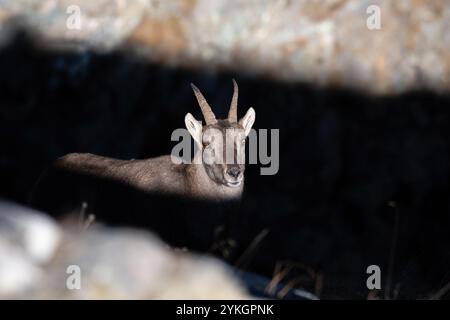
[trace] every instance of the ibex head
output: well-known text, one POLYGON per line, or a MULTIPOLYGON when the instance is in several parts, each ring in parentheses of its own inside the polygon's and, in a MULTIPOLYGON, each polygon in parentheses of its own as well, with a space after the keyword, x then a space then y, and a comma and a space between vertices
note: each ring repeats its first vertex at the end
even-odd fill
POLYGON ((253 108, 249 109, 243 118, 238 121, 237 116, 238 86, 233 79, 234 91, 227 119, 217 120, 208 103, 200 91, 195 85, 191 84, 200 107, 206 123, 204 126, 189 113, 185 117, 185 123, 188 130, 198 146, 201 153, 202 164, 205 168, 207 175, 216 183, 230 187, 239 187, 243 180, 243 176, 245 168, 245 142, 248 135, 255 120, 255 112, 253 108))

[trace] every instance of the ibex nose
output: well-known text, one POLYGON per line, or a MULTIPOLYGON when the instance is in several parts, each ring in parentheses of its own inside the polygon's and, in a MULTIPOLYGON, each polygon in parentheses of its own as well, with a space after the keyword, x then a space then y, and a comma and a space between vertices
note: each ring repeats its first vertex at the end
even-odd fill
POLYGON ((231 177, 236 178, 238 178, 241 173, 241 171, 239 167, 233 167, 227 170, 227 174, 231 177))

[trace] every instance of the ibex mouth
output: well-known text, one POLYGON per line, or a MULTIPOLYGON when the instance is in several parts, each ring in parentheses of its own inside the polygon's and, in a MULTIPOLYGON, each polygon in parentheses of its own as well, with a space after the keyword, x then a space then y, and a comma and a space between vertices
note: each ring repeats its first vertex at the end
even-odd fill
POLYGON ((233 182, 227 182, 227 186, 232 187, 236 187, 240 186, 240 185, 242 181, 237 181, 233 182))

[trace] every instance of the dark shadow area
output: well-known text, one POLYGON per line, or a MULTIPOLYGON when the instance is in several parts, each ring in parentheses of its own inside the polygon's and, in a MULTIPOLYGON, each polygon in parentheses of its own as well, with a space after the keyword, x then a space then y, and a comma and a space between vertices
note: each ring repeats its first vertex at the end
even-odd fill
MULTIPOLYGON (((188 83, 193 82, 202 90, 219 118, 225 117, 231 98, 233 77, 238 81, 240 92, 238 113, 241 117, 250 105, 256 109, 256 128, 280 128, 280 170, 275 176, 260 176, 259 165, 247 165, 245 192, 240 205, 223 210, 216 204, 187 204, 154 196, 149 197, 122 186, 114 186, 117 197, 103 196, 108 209, 101 213, 101 220, 116 225, 132 225, 158 231, 170 242, 180 246, 192 246, 201 251, 209 247, 214 229, 222 224, 229 211, 233 212, 230 234, 237 244, 228 260, 235 263, 262 229, 268 228, 269 233, 246 259, 245 270, 271 277, 278 261, 289 261, 293 268, 286 280, 299 280, 299 285, 322 292, 323 298, 367 298, 366 267, 373 264, 380 266, 382 273, 382 291, 390 288, 389 296, 401 298, 427 298, 450 282, 450 96, 418 91, 393 96, 375 97, 351 91, 275 82, 266 79, 226 73, 211 74, 150 64, 120 52, 106 54, 92 53, 65 53, 36 49, 24 35, 18 35, 0 54, 0 197, 24 203, 42 171, 58 157, 71 152, 87 152, 124 159, 151 157, 170 153, 174 143, 170 139, 173 130, 184 126, 184 116, 189 111, 200 120, 200 110, 188 83), (121 205, 111 206, 112 197, 121 205), (318 274, 323 280, 323 285, 317 284, 318 274), (316 277, 306 276, 312 270, 316 277)), ((61 182, 60 188, 66 193, 71 187, 61 182)))
POLYGON ((54 167, 44 173, 33 191, 29 202, 31 206, 51 215, 65 223, 73 223, 83 225, 87 224, 89 215, 93 214, 96 220, 114 226, 132 227, 154 231, 170 245, 174 247, 185 248, 195 251, 212 253, 227 259, 230 254, 221 254, 225 250, 229 251, 233 248, 221 245, 226 241, 229 230, 238 219, 236 215, 239 209, 239 203, 235 201, 219 202, 184 199, 172 196, 148 192, 131 186, 119 181, 91 175, 62 168, 54 167))

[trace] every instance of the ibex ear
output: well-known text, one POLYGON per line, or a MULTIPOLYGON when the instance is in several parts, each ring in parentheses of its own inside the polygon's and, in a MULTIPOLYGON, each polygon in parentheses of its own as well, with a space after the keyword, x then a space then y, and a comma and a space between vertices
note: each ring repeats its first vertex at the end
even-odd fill
POLYGON ((193 138, 199 145, 200 147, 202 144, 202 127, 201 122, 197 121, 192 115, 191 113, 187 113, 185 117, 185 124, 187 129, 193 138))
POLYGON ((254 123, 255 119, 255 111, 253 108, 249 108, 249 109, 247 112, 244 117, 239 120, 239 124, 244 128, 246 137, 248 135, 254 123))

